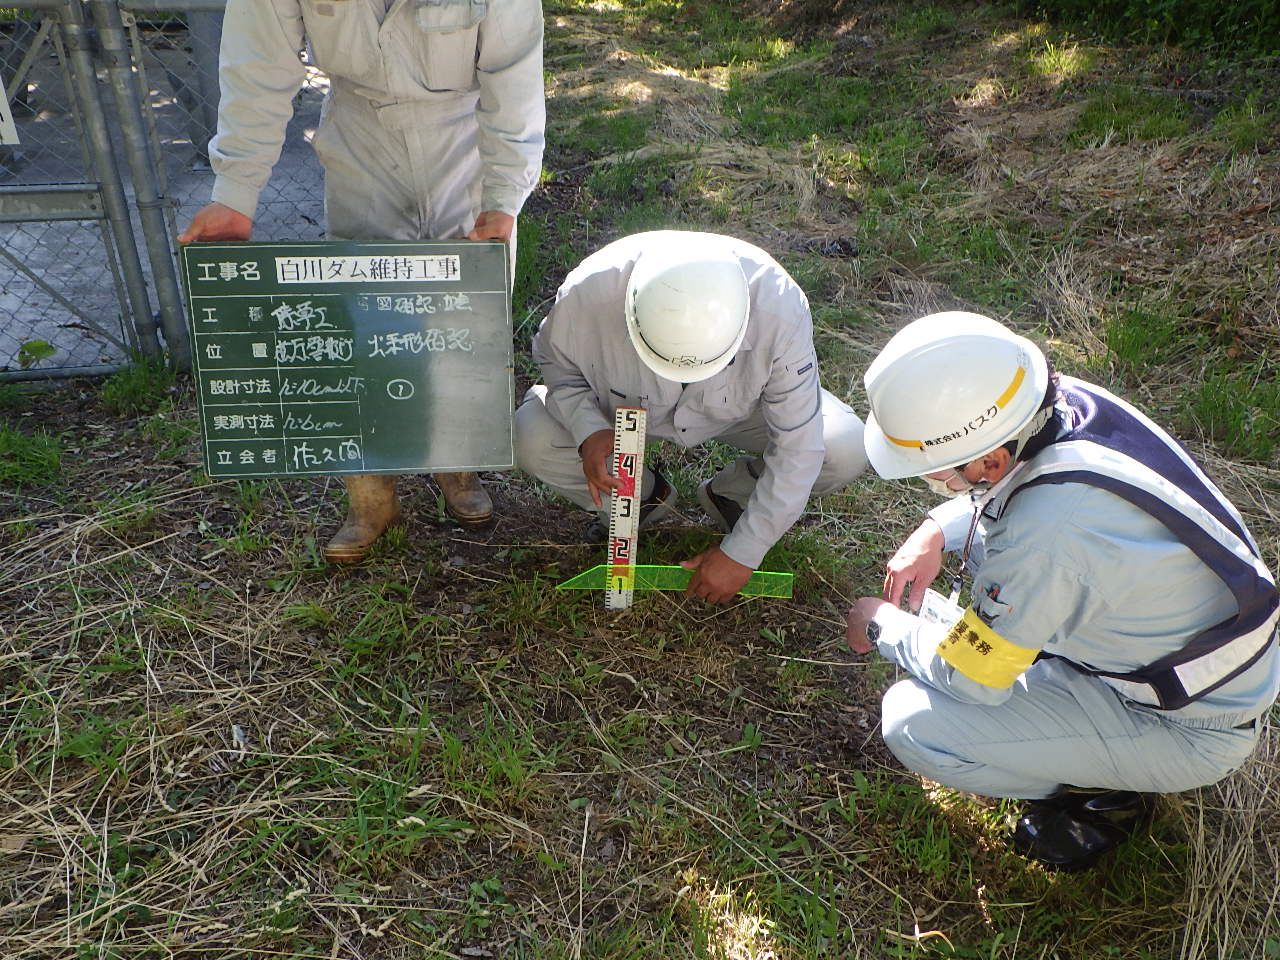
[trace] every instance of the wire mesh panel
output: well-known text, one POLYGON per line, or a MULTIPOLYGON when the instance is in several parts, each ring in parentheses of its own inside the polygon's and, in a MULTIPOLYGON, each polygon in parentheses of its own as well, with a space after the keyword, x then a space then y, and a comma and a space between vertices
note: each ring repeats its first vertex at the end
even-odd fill
POLYGON ((115 252, 96 198, 96 179, 88 151, 60 22, 42 11, 6 11, 0 21, 0 72, 11 107, 19 144, 0 146, 0 227, 0 377, 13 372, 91 368, 125 360, 134 341, 126 332, 124 299, 115 252), (83 207, 83 216, 76 217, 74 207, 83 207))
MULTIPOLYGON (((148 94, 147 105, 168 196, 174 202, 176 226, 180 231, 209 199, 214 181, 208 158, 208 141, 216 131, 218 97, 217 66, 221 14, 211 11, 208 0, 165 2, 166 16, 147 10, 149 3, 126 3, 122 6, 135 8, 129 20, 135 63, 140 66, 148 94)), ((313 240, 323 238, 323 185, 321 168, 310 145, 329 83, 321 72, 308 68, 308 80, 294 102, 294 116, 289 125, 282 154, 272 178, 262 194, 254 226, 254 240, 313 240)))
MULTIPOLYGON (((219 91, 217 72, 223 1, 211 0, 89 0, 97 27, 99 9, 119 10, 130 44, 138 91, 111 105, 110 91, 120 93, 119 61, 97 46, 91 31, 75 32, 89 19, 75 0, 28 0, 15 10, 0 2, 0 74, 13 109, 20 144, 0 147, 0 378, 92 369, 125 361, 141 341, 134 327, 154 340, 155 319, 149 303, 148 281, 153 284, 163 313, 167 310, 161 273, 167 269, 165 249, 210 197, 214 177, 208 161, 208 142, 216 130, 219 91), (151 148, 141 150, 117 112, 128 114, 139 96, 151 148), (116 207, 109 226, 96 193, 103 179, 115 182, 116 207), (154 219, 157 205, 163 205, 168 231, 154 219), (96 66, 75 72, 91 55, 96 66), (139 261, 137 250, 150 252, 149 262, 139 261), (79 200, 86 209, 83 217, 74 215, 79 200), (62 24, 58 16, 71 17, 75 25, 62 24)), ((329 83, 321 72, 309 68, 275 174, 262 194, 254 228, 255 240, 313 240, 323 238, 323 173, 310 145, 329 83)))

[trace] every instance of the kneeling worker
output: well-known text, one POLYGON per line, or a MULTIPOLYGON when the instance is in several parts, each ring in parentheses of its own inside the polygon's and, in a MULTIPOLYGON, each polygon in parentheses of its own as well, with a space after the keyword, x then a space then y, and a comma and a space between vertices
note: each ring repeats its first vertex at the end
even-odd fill
POLYGON ((1238 512, 1176 441, 1133 407, 1099 387, 1053 373, 1039 348, 992 320, 968 313, 943 313, 916 320, 893 337, 865 374, 871 412, 866 427, 867 454, 883 478, 924 477, 937 492, 959 497, 934 510, 889 561, 882 598, 862 597, 849 612, 848 643, 860 653, 873 645, 912 675, 883 696, 882 729, 886 744, 906 766, 925 777, 974 794, 1030 800, 1010 839, 1017 851, 1059 869, 1083 869, 1126 838, 1148 809, 1143 793, 1175 792, 1214 783, 1241 766, 1257 745, 1259 721, 1280 689, 1277 588, 1238 512), (974 576, 967 610, 926 589, 940 572, 943 550, 962 551, 974 576), (920 617, 898 608, 905 596, 911 609, 924 608, 920 617))
MULTIPOLYGON (((767 253, 748 243, 721 235, 676 231, 656 231, 625 237, 592 254, 570 273, 532 343, 544 382, 529 389, 515 420, 517 465, 581 507, 600 513, 589 536, 604 540, 606 499, 617 483, 608 470, 613 444, 613 412, 622 405, 647 409, 647 435, 691 447, 715 438, 749 453, 700 485, 699 502, 727 535, 719 545, 684 562, 694 573, 688 592, 714 603, 726 602, 743 587, 770 548, 801 515, 808 497, 842 488, 866 468, 861 421, 848 406, 820 387, 808 302, 792 278, 767 253)), ((644 470, 641 530, 672 510, 675 492, 657 470, 644 470)))

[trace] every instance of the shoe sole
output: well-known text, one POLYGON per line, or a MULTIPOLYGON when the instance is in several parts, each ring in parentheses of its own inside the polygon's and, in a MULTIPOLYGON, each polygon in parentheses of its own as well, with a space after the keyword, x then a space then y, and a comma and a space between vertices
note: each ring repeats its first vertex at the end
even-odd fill
POLYGON ((731 529, 726 519, 715 504, 708 492, 711 481, 707 480, 699 484, 697 491, 697 498, 701 507, 721 532, 729 533, 731 529))
POLYGON ((476 528, 483 527, 488 525, 494 520, 494 514, 491 512, 487 514, 476 516, 466 516, 456 513, 446 506, 446 513, 456 522, 463 527, 476 528))
POLYGON ((364 560, 368 554, 369 550, 357 551, 337 551, 326 548, 322 551, 325 561, 330 564, 339 565, 350 565, 358 563, 364 560))

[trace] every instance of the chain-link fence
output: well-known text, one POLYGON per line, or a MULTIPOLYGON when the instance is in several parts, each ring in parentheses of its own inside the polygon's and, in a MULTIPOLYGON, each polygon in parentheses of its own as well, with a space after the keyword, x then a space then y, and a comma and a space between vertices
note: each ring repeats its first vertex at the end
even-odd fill
MULTIPOLYGON (((217 62, 224 0, 10 0, 13 6, 0 6, 0 76, 13 113, 19 144, 0 146, 0 380, 116 370, 137 354, 168 349, 179 365, 186 361, 185 324, 175 265, 175 236, 208 199, 213 181, 206 146, 216 127, 218 93, 217 62)), ((322 174, 309 145, 328 82, 321 73, 309 69, 272 183, 264 191, 255 224, 255 239, 319 239, 322 235, 322 174)))
MULTIPOLYGON (((129 29, 131 54, 149 90, 147 105, 157 155, 163 160, 157 168, 178 227, 184 226, 209 197, 214 177, 208 161, 207 145, 216 128, 218 94, 217 67, 223 0, 119 0, 129 29)), ((321 106, 329 80, 317 70, 308 69, 308 80, 294 102, 294 113, 272 181, 263 192, 254 225, 254 240, 300 239, 310 240, 323 238, 323 194, 321 169, 309 144, 318 123, 321 106)))

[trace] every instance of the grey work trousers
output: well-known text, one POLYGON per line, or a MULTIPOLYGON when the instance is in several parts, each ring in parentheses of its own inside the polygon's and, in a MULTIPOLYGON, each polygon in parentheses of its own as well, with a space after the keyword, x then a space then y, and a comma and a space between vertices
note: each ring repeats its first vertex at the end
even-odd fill
POLYGON ((1061 659, 1046 659, 1033 664, 1015 684, 1009 699, 998 705, 967 704, 914 678, 898 682, 885 693, 882 704, 882 731, 887 747, 912 771, 950 787, 985 796, 1036 799, 1054 794, 1062 785, 1168 794, 1217 782, 1241 766, 1257 745, 1257 724, 1251 729, 1202 727, 1132 705, 1101 680, 1078 671, 1061 659))
MULTIPOLYGON (((531 386, 515 416, 516 465, 552 488, 556 492, 586 510, 596 510, 588 488, 576 443, 567 429, 548 412, 545 405, 546 385, 531 386)), ((847 405, 825 390, 821 391, 826 455, 811 495, 821 495, 843 488, 866 469, 867 461, 863 446, 863 422, 847 405)), ((713 490, 745 507, 765 466, 762 457, 742 456, 714 475, 713 490)), ((763 452, 769 441, 769 429, 763 418, 758 414, 714 439, 756 455, 763 452)), ((653 470, 644 471, 642 497, 652 492, 653 470)))

